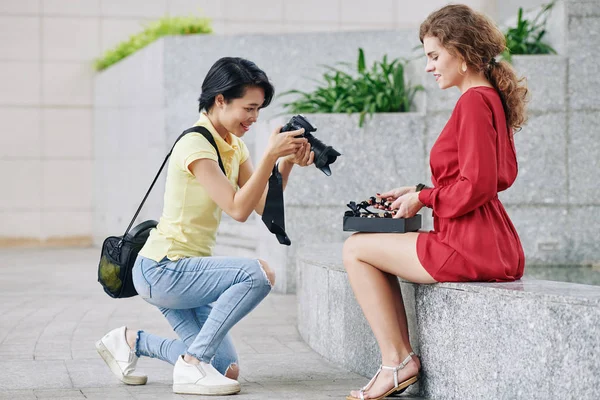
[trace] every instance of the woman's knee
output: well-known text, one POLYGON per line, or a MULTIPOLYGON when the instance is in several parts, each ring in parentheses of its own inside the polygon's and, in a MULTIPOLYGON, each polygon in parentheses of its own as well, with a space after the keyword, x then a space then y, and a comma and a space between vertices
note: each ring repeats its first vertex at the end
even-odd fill
POLYGON ((261 259, 258 259, 260 265, 268 281, 271 286, 274 286, 275 282, 275 273, 270 267, 267 262, 261 259))
POLYGON ((359 244, 361 237, 361 233, 356 233, 347 238, 343 246, 343 262, 346 269, 358 258, 359 244))

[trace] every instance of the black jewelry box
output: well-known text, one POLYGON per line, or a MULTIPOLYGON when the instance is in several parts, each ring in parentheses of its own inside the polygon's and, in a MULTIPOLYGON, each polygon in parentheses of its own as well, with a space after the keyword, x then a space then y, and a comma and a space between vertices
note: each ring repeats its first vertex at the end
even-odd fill
POLYGON ((417 214, 410 218, 373 218, 350 216, 343 216, 343 230, 346 231, 361 232, 384 233, 402 233, 418 231, 422 225, 421 214, 417 214))

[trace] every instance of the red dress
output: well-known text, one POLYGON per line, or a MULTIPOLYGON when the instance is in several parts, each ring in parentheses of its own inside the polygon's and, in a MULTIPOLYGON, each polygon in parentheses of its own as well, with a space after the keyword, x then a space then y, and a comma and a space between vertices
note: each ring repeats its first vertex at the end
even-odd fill
POLYGON ((433 209, 434 231, 420 233, 417 240, 417 253, 422 265, 436 281, 512 281, 522 277, 524 266, 524 254, 518 235, 497 194, 510 187, 516 178, 518 169, 512 133, 507 126, 501 99, 495 89, 486 87, 472 87, 460 97, 450 118, 431 150, 430 159, 433 188, 419 191, 419 199, 424 205, 433 209))

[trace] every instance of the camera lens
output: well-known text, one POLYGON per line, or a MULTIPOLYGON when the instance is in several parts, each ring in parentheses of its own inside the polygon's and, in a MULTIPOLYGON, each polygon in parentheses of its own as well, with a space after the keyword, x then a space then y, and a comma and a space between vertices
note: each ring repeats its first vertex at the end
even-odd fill
POLYGON ((311 150, 315 153, 314 160, 315 166, 323 172, 328 176, 332 175, 331 174, 331 170, 329 166, 332 163, 336 161, 337 157, 341 155, 341 154, 331 147, 326 145, 309 133, 304 134, 311 146, 311 150))
POLYGON ((296 130, 304 128, 304 134, 299 136, 306 137, 311 146, 311 149, 314 153, 314 165, 329 177, 332 173, 329 165, 335 162, 338 156, 342 155, 330 146, 326 145, 311 134, 317 130, 303 115, 299 114, 300 115, 293 116, 290 120, 281 130, 281 132, 296 130))

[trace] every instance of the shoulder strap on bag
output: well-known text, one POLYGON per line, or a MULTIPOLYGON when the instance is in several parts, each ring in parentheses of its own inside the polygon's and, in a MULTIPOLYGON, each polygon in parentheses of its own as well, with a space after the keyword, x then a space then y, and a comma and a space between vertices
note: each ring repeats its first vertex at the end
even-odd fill
POLYGON ((217 154, 218 162, 219 166, 225 175, 226 174, 220 155, 218 148, 214 139, 212 135, 208 129, 204 127, 200 126, 195 126, 184 131, 176 140, 168 154, 166 156, 155 177, 142 201, 137 210, 125 232, 123 236, 127 235, 134 223, 150 193, 162 171, 168 160, 171 155, 174 148, 177 143, 182 137, 191 132, 196 132, 202 134, 215 149, 217 154))

